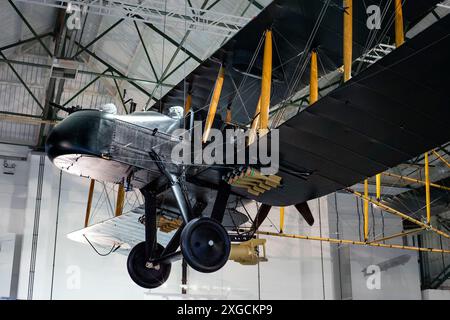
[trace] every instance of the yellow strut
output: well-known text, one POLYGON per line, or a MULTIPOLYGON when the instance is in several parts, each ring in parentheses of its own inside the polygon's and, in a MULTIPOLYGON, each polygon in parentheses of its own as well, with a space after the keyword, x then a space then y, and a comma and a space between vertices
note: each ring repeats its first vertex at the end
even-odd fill
POLYGON ((280 233, 283 233, 284 227, 284 216, 285 212, 284 207, 280 207, 280 233))
POLYGON ((267 30, 266 32, 264 50, 263 65, 262 78, 260 115, 260 129, 268 129, 269 119, 270 98, 271 92, 272 70, 272 30, 267 30))
POLYGON ((382 242, 388 240, 389 240, 400 237, 404 237, 415 233, 420 232, 424 230, 424 228, 419 228, 415 229, 398 233, 390 236, 388 236, 381 238, 375 239, 369 242, 370 243, 382 242))
POLYGON ((377 200, 380 200, 381 198, 381 174, 377 174, 376 177, 376 196, 377 200))
POLYGON ((226 112, 226 118, 225 122, 228 124, 230 124, 232 120, 232 116, 231 109, 230 107, 227 107, 226 112))
POLYGON ((121 184, 120 184, 118 189, 116 205, 115 212, 115 216, 117 217, 121 215, 122 215, 125 199, 125 189, 123 185, 121 184))
POLYGON ((92 205, 93 195, 95 184, 95 180, 91 178, 89 190, 88 199, 86 210, 85 219, 85 225, 84 223, 85 228, 89 226, 89 222, 91 209, 92 205))
POLYGON ((318 99, 318 92, 319 94, 318 85, 318 73, 317 56, 317 52, 313 50, 311 54, 311 60, 310 81, 310 105, 314 104, 318 99))
POLYGON ((360 193, 349 188, 345 189, 351 193, 365 200, 367 200, 381 209, 387 212, 398 216, 405 220, 407 220, 419 226, 431 231, 448 239, 450 239, 450 235, 442 231, 422 222, 407 215, 378 201, 372 199, 360 193))
POLYGON ((438 158, 445 164, 446 164, 446 166, 450 168, 450 163, 446 160, 434 150, 432 151, 434 155, 438 158))
MULTIPOLYGON (((403 176, 392 173, 387 172, 383 172, 383 175, 396 178, 407 181, 411 182, 425 185, 427 183, 424 181, 413 178, 407 177, 408 176, 403 176)), ((448 191, 450 191, 450 187, 448 187, 433 183, 430 182, 430 187, 434 187, 440 189, 448 191)))
POLYGON ((287 234, 283 233, 283 234, 272 232, 261 231, 257 231, 256 233, 262 235, 291 238, 298 239, 306 240, 323 241, 338 244, 344 244, 364 246, 368 246, 386 248, 399 249, 415 251, 429 252, 440 253, 444 253, 449 254, 450 250, 439 249, 431 248, 427 248, 415 247, 399 245, 378 243, 368 243, 360 241, 340 239, 329 238, 312 236, 307 236, 291 234, 287 234))
POLYGON ((185 116, 191 109, 192 99, 192 95, 190 94, 189 93, 186 99, 185 107, 184 112, 185 116))
POLYGON ((257 104, 253 121, 252 121, 249 135, 248 144, 249 145, 253 143, 256 137, 256 133, 257 129, 259 126, 260 119, 261 101, 261 95, 260 97, 257 104))
POLYGON ((402 0, 395 0, 395 37, 396 47, 400 47, 404 42, 404 32, 403 19, 402 4, 402 0))
POLYGON ((345 82, 351 79, 352 63, 352 56, 353 34, 353 0, 344 0, 344 31, 343 29, 344 37, 343 51, 344 61, 344 80, 345 82))
POLYGON ((424 155, 425 169, 425 181, 426 201, 426 212, 427 224, 430 224, 431 220, 431 210, 430 191, 430 186, 429 167, 429 160, 428 153, 427 151, 424 155))
POLYGON ((368 197, 369 199, 368 188, 368 179, 365 179, 364 182, 364 194, 366 198, 365 200, 364 198, 364 240, 366 241, 368 240, 369 226, 369 204, 368 197))
POLYGON ((225 68, 221 67, 217 78, 212 98, 209 109, 208 114, 205 125, 205 128, 203 136, 203 143, 207 142, 212 125, 216 114, 217 108, 219 102, 222 89, 224 80, 224 69, 225 68))

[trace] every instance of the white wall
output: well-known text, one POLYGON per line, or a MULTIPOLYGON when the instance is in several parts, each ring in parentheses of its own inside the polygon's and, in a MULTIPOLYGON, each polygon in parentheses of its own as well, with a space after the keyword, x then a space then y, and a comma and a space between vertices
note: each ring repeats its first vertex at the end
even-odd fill
MULTIPOLYGON (((38 242, 33 299, 139 299, 204 299, 209 298, 240 299, 333 299, 420 298, 419 274, 414 255, 407 266, 398 266, 396 272, 406 273, 408 277, 396 282, 396 276, 389 276, 390 269, 384 276, 393 284, 388 287, 382 284, 382 289, 374 294, 364 287, 365 279, 360 275, 362 267, 354 263, 378 263, 405 253, 404 252, 365 248, 349 248, 349 254, 353 259, 348 270, 344 267, 344 247, 323 242, 272 237, 267 237, 267 254, 269 261, 255 266, 243 266, 231 261, 221 270, 212 274, 201 274, 189 268, 188 273, 188 295, 181 295, 181 262, 173 263, 171 277, 163 287, 153 290, 145 290, 134 284, 128 276, 126 268, 126 257, 118 254, 100 257, 88 246, 68 240, 66 234, 83 227, 89 180, 63 174, 60 189, 60 172, 46 160, 38 242), (346 285, 350 287, 350 296, 342 295, 346 285), (58 232, 55 248, 55 231, 57 226, 58 232)), ((18 163, 20 167, 15 176, 0 176, 0 192, 2 211, 0 218, 0 229, 2 233, 14 233, 23 234, 23 244, 20 265, 19 298, 27 299, 30 274, 31 246, 36 202, 37 181, 39 166, 39 155, 31 155, 28 162, 18 163)), ((339 224, 336 218, 334 195, 309 202, 316 224, 310 228, 293 207, 285 208, 285 233, 358 239, 358 217, 353 196, 338 194, 339 224)), ((274 231, 279 227, 279 209, 274 207, 263 225, 263 230, 274 231)), ((394 232, 400 228, 400 220, 385 218, 385 233, 394 232)), ((97 221, 108 216, 105 206, 102 211, 97 209, 97 221)), ((375 230, 376 236, 381 233, 381 222, 378 216, 375 230)), ((102 191, 96 188, 96 196, 102 191)))
POLYGON ((430 289, 422 291, 422 296, 423 300, 450 300, 450 290, 437 290, 430 289))

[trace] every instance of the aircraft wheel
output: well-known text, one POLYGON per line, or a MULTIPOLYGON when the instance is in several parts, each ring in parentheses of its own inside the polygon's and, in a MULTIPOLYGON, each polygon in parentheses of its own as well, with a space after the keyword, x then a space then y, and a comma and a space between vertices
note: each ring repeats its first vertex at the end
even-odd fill
POLYGON ((228 260, 230 254, 231 246, 230 240, 227 232, 221 224, 210 218, 202 217, 190 221, 184 228, 181 235, 181 249, 186 262, 194 269, 200 272, 207 273, 215 272, 216 271, 223 267, 228 260))
MULTIPOLYGON (((127 266, 128 272, 131 278, 135 283, 144 288, 151 289, 156 288, 162 285, 168 278, 170 274, 171 268, 171 264, 160 264, 155 267, 148 268, 146 265, 145 252, 145 241, 138 244, 131 250, 127 260, 127 266)), ((164 249, 164 247, 158 243, 157 246, 155 256, 161 255, 164 249)))

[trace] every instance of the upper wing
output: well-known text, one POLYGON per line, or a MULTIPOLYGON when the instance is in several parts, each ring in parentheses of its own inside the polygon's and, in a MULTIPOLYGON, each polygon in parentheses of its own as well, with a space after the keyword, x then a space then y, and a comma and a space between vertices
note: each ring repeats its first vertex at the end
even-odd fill
POLYGON ((449 84, 450 64, 448 60, 450 53, 450 14, 381 60, 279 127, 280 139, 280 170, 277 175, 283 177, 283 188, 269 190, 258 197, 252 197, 243 189, 234 188, 234 192, 253 198, 260 202, 277 206, 291 205, 322 196, 354 184, 443 144, 450 140, 450 105, 449 84), (302 171, 312 173, 307 177, 301 176, 302 171))

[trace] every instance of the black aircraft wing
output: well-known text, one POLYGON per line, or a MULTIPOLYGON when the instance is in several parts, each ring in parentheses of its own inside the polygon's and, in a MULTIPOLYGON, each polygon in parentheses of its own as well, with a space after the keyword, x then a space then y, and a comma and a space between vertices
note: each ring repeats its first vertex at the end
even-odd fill
MULTIPOLYGON (((292 205, 316 198, 349 186, 388 169, 450 141, 450 107, 449 82, 450 66, 448 59, 450 52, 450 16, 447 16, 338 88, 279 127, 280 139, 280 170, 278 175, 283 178, 283 187, 266 192, 254 199, 260 202, 277 206, 292 205), (306 178, 302 173, 311 173, 306 178)), ((248 196, 243 189, 233 188, 234 192, 248 196)))
MULTIPOLYGON (((277 175, 283 178, 283 186, 266 192, 256 197, 239 188, 232 187, 233 192, 266 204, 276 206, 285 206, 301 203, 347 187, 408 160, 445 143, 450 140, 450 97, 448 93, 450 68, 450 16, 447 16, 338 88, 279 127, 280 139, 280 170, 277 175)), ((212 174, 216 169, 210 168, 200 174, 202 179, 219 179, 220 174, 212 174)))

